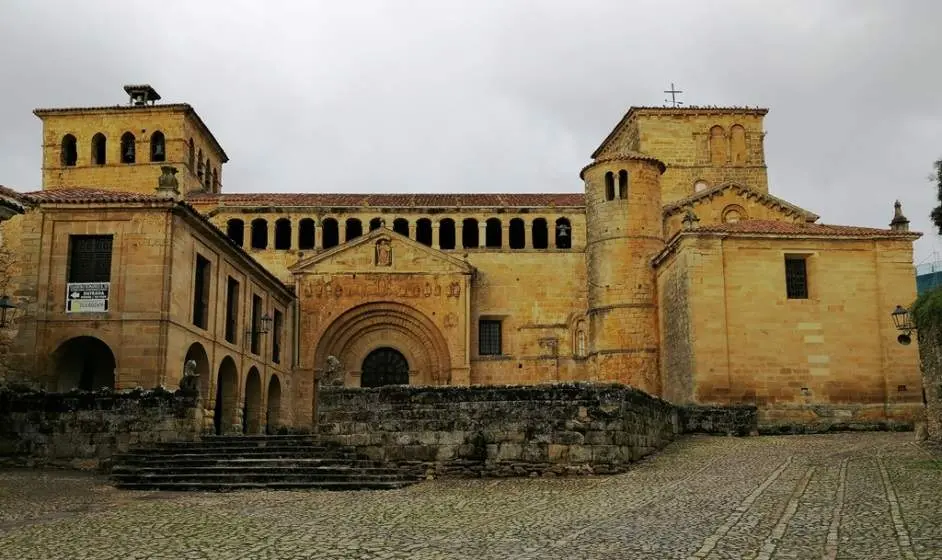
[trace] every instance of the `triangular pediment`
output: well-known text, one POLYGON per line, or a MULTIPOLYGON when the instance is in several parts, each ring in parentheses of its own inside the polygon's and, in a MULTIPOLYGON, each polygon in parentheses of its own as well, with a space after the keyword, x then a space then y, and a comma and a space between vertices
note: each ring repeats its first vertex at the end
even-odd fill
POLYGON ((471 274, 474 268, 465 261, 416 241, 384 227, 372 231, 365 235, 299 261, 288 269, 294 274, 344 273, 411 273, 434 274, 471 274))
MULTIPOLYGON (((789 221, 815 222, 820 216, 772 195, 738 183, 724 183, 679 200, 664 207, 663 211, 665 219, 683 212, 689 207, 697 213, 698 207, 742 203, 761 206, 789 221)), ((768 216, 770 220, 776 216, 768 216)))

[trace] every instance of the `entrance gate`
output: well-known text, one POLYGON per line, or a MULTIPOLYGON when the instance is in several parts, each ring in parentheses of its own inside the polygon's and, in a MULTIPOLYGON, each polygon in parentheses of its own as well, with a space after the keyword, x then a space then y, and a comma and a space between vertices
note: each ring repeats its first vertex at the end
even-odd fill
POLYGON ((409 384, 409 364, 403 354, 392 348, 385 347, 374 350, 364 359, 361 370, 361 387, 377 387, 386 385, 409 384))

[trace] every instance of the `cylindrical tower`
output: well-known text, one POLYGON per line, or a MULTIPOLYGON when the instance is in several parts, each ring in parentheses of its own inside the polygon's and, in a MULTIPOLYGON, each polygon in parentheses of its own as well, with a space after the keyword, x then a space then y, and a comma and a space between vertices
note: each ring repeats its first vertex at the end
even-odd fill
POLYGON ((655 277, 650 259, 664 247, 660 179, 666 165, 655 158, 637 153, 620 153, 596 160, 582 170, 581 177, 585 180, 587 242, 586 249, 588 288, 589 350, 589 370, 591 379, 626 383, 655 395, 660 394, 659 357, 655 277))

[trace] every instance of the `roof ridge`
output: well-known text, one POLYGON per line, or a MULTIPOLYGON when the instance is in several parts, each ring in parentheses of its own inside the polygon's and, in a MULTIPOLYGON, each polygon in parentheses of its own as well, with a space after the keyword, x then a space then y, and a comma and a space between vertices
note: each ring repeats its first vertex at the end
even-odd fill
POLYGON ((711 199, 715 195, 730 188, 744 190, 755 196, 762 202, 776 204, 785 208, 793 213, 805 216, 806 220, 816 221, 820 216, 774 195, 764 192, 745 184, 733 181, 728 181, 675 201, 664 206, 662 212, 665 217, 675 214, 686 207, 707 199, 711 199))

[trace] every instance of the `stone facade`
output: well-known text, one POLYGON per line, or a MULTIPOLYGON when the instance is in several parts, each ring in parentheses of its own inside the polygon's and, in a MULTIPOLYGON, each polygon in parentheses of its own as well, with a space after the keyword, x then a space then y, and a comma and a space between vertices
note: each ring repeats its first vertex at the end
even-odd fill
POLYGON ((607 382, 628 384, 681 405, 755 405, 763 424, 910 423, 921 413, 921 391, 916 348, 896 345, 890 311, 913 300, 912 243, 919 236, 895 218, 890 229, 822 225, 816 215, 769 193, 763 142, 765 108, 631 108, 581 172, 583 191, 569 194, 257 194, 221 192, 222 148, 189 105, 131 105, 127 107, 42 109, 44 148, 43 190, 23 195, 0 192, 0 200, 22 205, 0 227, 4 244, 15 257, 8 289, 19 309, 15 323, 0 328, 7 341, 6 374, 57 387, 80 374, 63 365, 64 343, 88 336, 106 344, 115 388, 174 386, 190 358, 198 363, 208 429, 224 432, 312 426, 318 381, 331 357, 348 387, 390 383, 437 386, 607 382), (105 313, 64 312, 73 240, 82 235, 112 235, 111 306, 105 313), (103 164, 94 149, 98 132, 106 138, 103 164), (155 133, 160 131, 164 156, 155 159, 155 133), (276 326, 261 328, 261 317, 274 315, 276 326), (133 139, 135 159, 125 161, 133 139))

